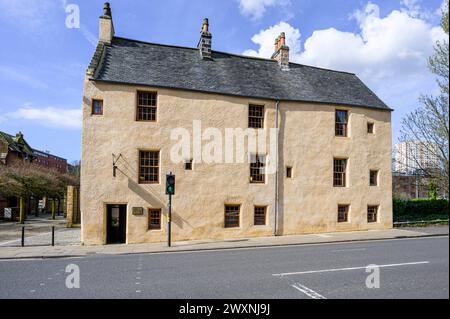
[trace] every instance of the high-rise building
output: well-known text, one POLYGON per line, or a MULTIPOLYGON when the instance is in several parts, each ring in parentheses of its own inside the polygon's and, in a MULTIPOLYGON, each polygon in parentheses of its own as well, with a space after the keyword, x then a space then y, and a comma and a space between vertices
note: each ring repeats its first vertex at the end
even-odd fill
POLYGON ((437 155, 436 156, 438 150, 437 145, 421 141, 407 141, 396 144, 395 149, 395 171, 398 173, 407 174, 411 174, 421 170, 426 169, 432 168, 437 166, 439 161, 437 155))

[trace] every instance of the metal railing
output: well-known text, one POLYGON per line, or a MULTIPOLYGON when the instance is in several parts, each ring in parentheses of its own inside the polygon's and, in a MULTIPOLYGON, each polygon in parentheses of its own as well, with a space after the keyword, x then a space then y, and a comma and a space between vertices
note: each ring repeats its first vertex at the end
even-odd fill
POLYGON ((438 224, 449 223, 449 219, 445 219, 447 220, 429 220, 413 221, 395 222, 393 223, 395 228, 395 226, 397 226, 401 227, 402 226, 414 225, 423 224, 438 224))

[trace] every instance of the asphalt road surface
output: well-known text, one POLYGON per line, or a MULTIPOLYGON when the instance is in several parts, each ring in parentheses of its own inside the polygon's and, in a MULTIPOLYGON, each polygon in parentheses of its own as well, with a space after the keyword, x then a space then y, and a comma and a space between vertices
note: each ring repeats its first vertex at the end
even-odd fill
POLYGON ((330 244, 268 248, 176 253, 112 256, 94 255, 83 258, 32 260, 16 260, 0 261, 0 298, 178 298, 211 299, 215 298, 234 299, 276 299, 280 298, 295 299, 338 299, 355 298, 369 299, 414 298, 449 298, 449 237, 439 237, 330 244), (78 267, 80 275, 80 287, 70 289, 65 286, 69 275, 69 284, 76 285, 75 272, 66 273, 67 267, 72 264, 78 267), (376 286, 378 272, 379 288, 368 288, 366 282, 376 286), (380 267, 366 269, 370 264, 380 267))

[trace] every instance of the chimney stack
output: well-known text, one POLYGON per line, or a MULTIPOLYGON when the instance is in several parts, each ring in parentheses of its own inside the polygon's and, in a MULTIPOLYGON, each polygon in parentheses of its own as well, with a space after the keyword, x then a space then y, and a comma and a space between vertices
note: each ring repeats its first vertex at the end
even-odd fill
POLYGON ((202 59, 211 59, 212 57, 211 49, 212 45, 212 35, 209 31, 209 20, 206 18, 204 18, 201 30, 201 35, 200 40, 198 44, 198 48, 202 59))
POLYGON ((277 60, 282 70, 289 70, 289 53, 290 49, 289 48, 286 44, 286 36, 284 32, 282 32, 275 42, 275 51, 273 55, 272 54, 272 59, 277 60))
POLYGON ((100 16, 99 31, 99 41, 104 43, 107 44, 111 44, 113 38, 115 33, 114 28, 110 4, 107 1, 104 5, 104 12, 102 16, 100 16))

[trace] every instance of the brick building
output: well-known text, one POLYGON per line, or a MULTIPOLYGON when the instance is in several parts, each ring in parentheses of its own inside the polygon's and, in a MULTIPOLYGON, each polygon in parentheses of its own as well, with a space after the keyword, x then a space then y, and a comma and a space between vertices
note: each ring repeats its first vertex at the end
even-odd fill
POLYGON ((68 167, 67 160, 57 156, 51 154, 47 151, 41 151, 33 149, 33 156, 34 158, 33 163, 46 168, 49 169, 54 169, 58 171, 59 173, 66 174, 68 171, 68 167))
MULTIPOLYGON (((26 141, 23 134, 20 132, 14 136, 0 131, 0 165, 13 165, 24 161, 29 162, 47 169, 54 169, 63 174, 67 173, 68 167, 67 160, 57 156, 48 153, 35 150, 26 141)), ((0 197, 0 219, 4 218, 4 208, 12 208, 13 218, 18 215, 18 211, 19 201, 17 197, 12 197, 6 198, 0 197)), ((35 208, 35 204, 32 199, 28 198, 25 201, 26 211, 31 212, 35 208)))

